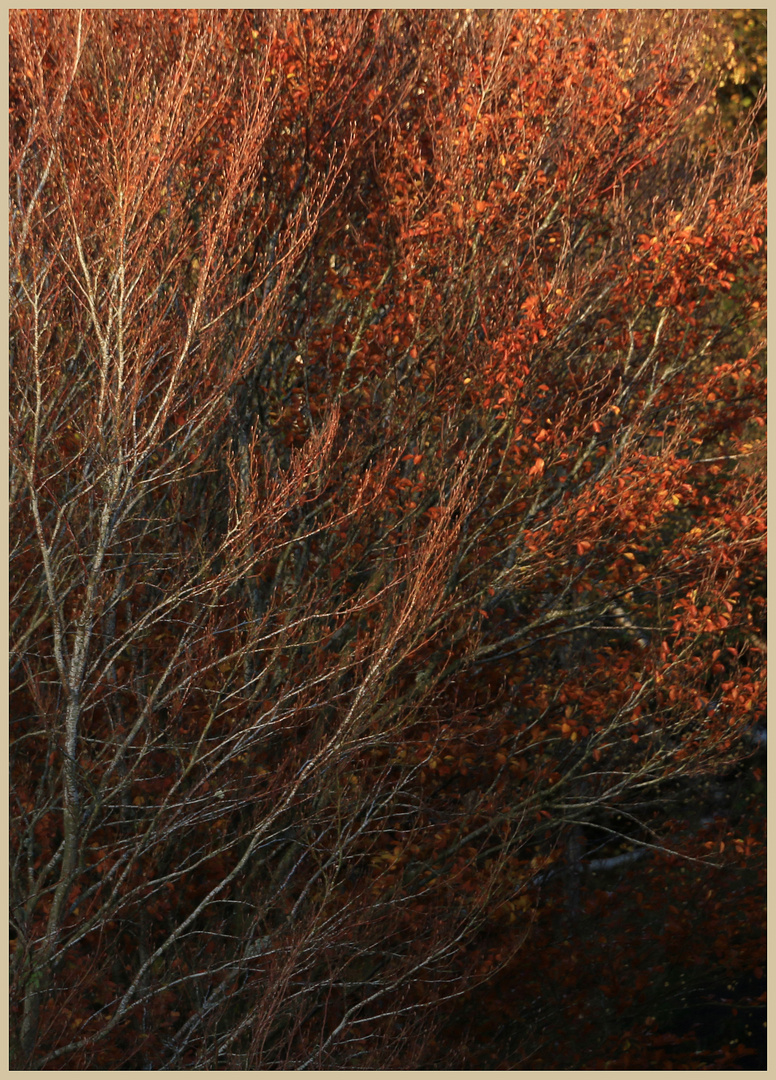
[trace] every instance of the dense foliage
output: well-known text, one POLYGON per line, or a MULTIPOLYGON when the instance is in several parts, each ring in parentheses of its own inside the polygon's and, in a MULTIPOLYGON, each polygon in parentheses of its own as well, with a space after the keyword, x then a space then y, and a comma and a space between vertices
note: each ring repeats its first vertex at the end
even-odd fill
POLYGON ((746 765, 762 726, 765 694, 765 184, 755 176, 761 143, 753 109, 735 126, 709 118, 718 78, 709 59, 714 27, 705 12, 199 11, 28 11, 10 15, 12 1047, 15 1068, 414 1068, 472 1062, 450 1034, 450 1018, 479 992, 476 1043, 502 1031, 495 1067, 667 1066, 657 1015, 638 1027, 692 913, 720 945, 713 961, 733 977, 762 963, 762 822, 753 814, 707 814, 701 785, 746 765), (600 992, 630 1009, 628 1045, 591 1014, 570 1049, 568 1017, 594 1001, 579 982, 579 944, 601 935, 606 910, 613 975, 600 974, 600 992), (621 842, 645 852, 639 899, 616 900, 631 863, 607 863, 615 880, 592 894, 582 880, 597 859, 619 859, 621 842), (725 947, 737 917, 749 944, 725 947), (493 991, 507 973, 516 988, 509 999, 493 991))

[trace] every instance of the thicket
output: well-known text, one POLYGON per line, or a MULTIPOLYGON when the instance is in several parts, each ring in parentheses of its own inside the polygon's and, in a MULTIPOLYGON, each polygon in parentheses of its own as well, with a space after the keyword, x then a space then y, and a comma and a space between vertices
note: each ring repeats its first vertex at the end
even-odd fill
MULTIPOLYGON (((11 782, 12 1059, 15 1068, 432 1068, 462 1060, 443 1027, 456 1000, 505 971, 516 972, 519 1060, 532 1064, 564 1008, 534 1009, 531 978, 554 957, 553 926, 596 917, 580 900, 579 874, 621 839, 665 860, 745 875, 739 908, 754 931, 750 952, 720 957, 744 969, 762 946, 761 826, 718 820, 713 834, 680 818, 676 797, 748 757, 763 719, 765 687, 765 184, 755 176, 762 140, 752 110, 733 126, 709 116, 719 74, 709 60, 715 29, 705 12, 13 11, 10 18, 11 782), (561 880, 564 912, 544 900, 561 880)), ((622 963, 647 990, 657 976, 621 943, 622 963)), ((709 928, 728 910, 706 895, 709 928)))

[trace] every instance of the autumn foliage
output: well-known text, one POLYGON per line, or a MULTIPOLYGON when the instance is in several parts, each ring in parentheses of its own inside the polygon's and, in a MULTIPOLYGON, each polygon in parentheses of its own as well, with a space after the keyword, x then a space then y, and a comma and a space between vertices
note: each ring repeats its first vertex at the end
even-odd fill
POLYGON ((670 1067, 637 1008, 655 979, 648 944, 664 897, 684 939, 679 883, 665 867, 688 865, 713 941, 731 929, 721 872, 736 880, 747 947, 718 950, 713 963, 736 974, 760 963, 762 825, 752 818, 690 820, 679 798, 751 757, 763 723, 765 695, 765 184, 754 178, 762 141, 751 119, 727 127, 713 120, 712 25, 704 12, 213 11, 28 11, 10 15, 12 1047, 15 1068, 409 1068, 472 1063, 449 1035, 450 1017, 480 989, 481 1023, 498 1031, 505 995, 487 995, 506 971, 523 990, 510 1005, 510 1048, 491 1067, 670 1067), (613 856, 620 841, 645 850, 654 888, 638 886, 646 940, 626 951, 633 899, 620 906, 620 973, 599 986, 631 1007, 631 1055, 593 1019, 577 1049, 562 1044, 566 1008, 586 998, 571 960, 620 886, 592 894, 579 883, 591 858, 613 856), (550 960, 567 997, 538 1007, 533 981, 550 960))

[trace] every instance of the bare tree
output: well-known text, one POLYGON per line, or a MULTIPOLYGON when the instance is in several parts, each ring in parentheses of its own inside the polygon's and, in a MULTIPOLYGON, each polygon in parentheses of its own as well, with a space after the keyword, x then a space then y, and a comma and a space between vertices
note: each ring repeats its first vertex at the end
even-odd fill
POLYGON ((763 484, 744 470, 743 428, 762 407, 757 340, 743 333, 756 295, 762 192, 750 183, 757 148, 745 140, 712 162, 681 150, 703 86, 686 86, 698 26, 687 16, 670 22, 675 61, 663 72, 643 49, 657 23, 640 15, 627 42, 616 18, 594 33, 565 60, 555 38, 567 16, 525 13, 462 21, 455 14, 359 12, 25 12, 11 17, 11 553, 12 989, 15 1067, 281 1068, 408 1067, 433 1060, 437 1007, 508 960, 538 916, 537 890, 566 850, 572 905, 582 829, 630 813, 643 846, 664 846, 643 810, 667 784, 734 758, 761 705, 755 582, 743 598, 740 581, 762 552, 763 484), (678 213, 661 193, 679 167, 695 171, 697 187, 678 213), (750 296, 722 309, 719 295, 733 271, 751 275, 750 296), (526 918, 508 947, 490 940, 504 911, 526 918), (701 246, 704 279, 693 299, 683 299, 701 246), (541 43, 535 94, 525 83, 529 51, 541 43), (714 489, 705 458, 726 447, 714 489), (707 406, 712 394, 732 409, 723 422, 707 406), (593 106, 620 138, 588 121, 593 106), (741 258, 723 248, 735 227, 741 258))

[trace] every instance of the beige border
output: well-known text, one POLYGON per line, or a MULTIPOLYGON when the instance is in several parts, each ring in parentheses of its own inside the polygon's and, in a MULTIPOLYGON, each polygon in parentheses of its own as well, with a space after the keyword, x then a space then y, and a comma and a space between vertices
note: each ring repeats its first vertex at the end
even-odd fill
MULTIPOLYGON (((8 265, 5 257, 0 275, 4 308, 3 337, 5 363, 0 370, 0 390, 4 406, 0 420, 4 460, 0 494, 0 517, 5 568, 2 579, 2 636, 7 643, 9 634, 7 604, 9 592, 8 571, 8 470, 7 466, 8 444, 8 265)), ((157 8, 186 6, 212 9, 230 6, 264 8, 281 7, 291 9, 309 7, 348 8, 379 8, 385 6, 400 8, 454 8, 463 6, 448 1, 440 3, 406 2, 384 5, 369 2, 353 3, 310 4, 302 2, 279 4, 264 3, 233 5, 192 3, 188 5, 174 4, 166 0, 159 0, 155 3, 123 3, 101 4, 88 1, 81 6, 88 8, 157 8)), ((3 967, 2 1000, 4 1005, 0 1030, 0 1073, 8 1072, 9 1026, 8 1021, 8 958, 3 954, 3 967)), ((650 3, 638 4, 626 0, 618 5, 612 5, 587 2, 573 4, 562 1, 551 6, 572 9, 616 7, 630 9, 661 9, 668 5, 650 3)), ((5 30, 0 47, 4 71, 8 72, 8 10, 34 5, 10 4, 2 3, 5 13, 5 30)), ((7 830, 3 830, 0 850, 3 856, 2 890, 6 911, 8 905, 7 830)), ((2 143, 7 155, 8 141, 8 84, 6 75, 2 88, 3 127, 2 132, 2 143)), ((735 9, 740 5, 728 3, 694 3, 680 5, 687 8, 706 9, 735 9)), ((4 767, 0 781, 4 820, 8 815, 8 773, 4 767)), ((7 664, 2 669, 3 713, 7 717, 8 673, 7 664)), ((519 5, 508 3, 501 5, 473 4, 474 9, 538 7, 542 5, 519 5)), ((4 764, 8 761, 8 727, 4 724, 1 745, 4 764)), ((7 206, 8 188, 7 172, 3 170, 2 188, 4 205, 7 206)), ((443 1076, 492 1075, 489 1073, 473 1073, 439 1072, 443 1076)), ((770 9, 770 3, 759 2, 746 5, 754 9, 770 9)), ((776 577, 769 557, 768 564, 768 585, 776 577)), ((776 451, 768 450, 768 469, 776 460, 776 451)), ((43 5, 52 8, 69 8, 77 5, 57 3, 43 5)), ((773 154, 769 146, 768 155, 769 173, 773 172, 773 154)), ((768 270, 771 274, 774 264, 774 256, 768 253, 768 270)), ((335 1077, 339 1072, 320 1071, 315 1075, 335 1077)), ((589 1070, 590 1074, 603 1077, 613 1073, 589 1070)), ((771 324, 769 319, 769 359, 771 356, 771 324)), ((769 1057, 772 1061, 772 1039, 768 1038, 769 1057)), ((4 249, 7 253, 7 221, 6 217, 4 249)), ((192 1078, 198 1076, 198 1072, 185 1072, 192 1078)), ((772 515, 769 506, 768 523, 772 525, 772 515)), ((270 1076, 275 1074, 268 1072, 254 1074, 270 1076)), ((380 1077, 380 1071, 366 1074, 380 1077)), ((774 807, 769 795, 769 811, 774 807)), ((772 35, 769 31, 768 39, 770 45, 772 35)), ((768 402, 770 406, 771 395, 769 390, 768 402)), ((776 945, 772 953, 776 957, 776 945)), ((229 1073, 236 1077, 240 1073, 229 1073)))

